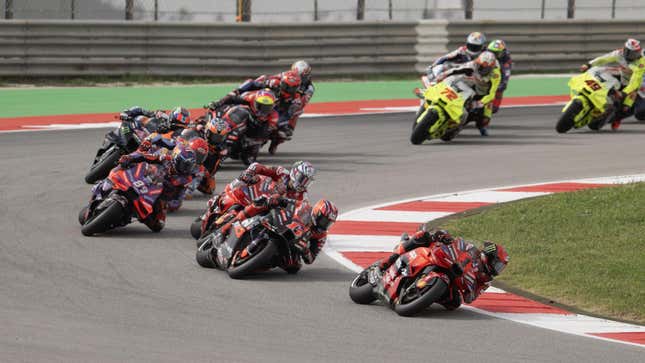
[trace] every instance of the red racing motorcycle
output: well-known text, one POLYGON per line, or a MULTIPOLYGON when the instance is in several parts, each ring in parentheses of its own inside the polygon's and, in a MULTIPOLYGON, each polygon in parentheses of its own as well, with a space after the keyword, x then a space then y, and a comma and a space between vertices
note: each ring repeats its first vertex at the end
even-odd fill
POLYGON ((476 280, 473 258, 469 253, 458 248, 458 243, 465 243, 462 239, 447 245, 438 242, 428 247, 420 247, 401 255, 387 270, 381 271, 377 262, 364 270, 352 281, 349 291, 350 298, 357 304, 369 304, 378 299, 390 307, 398 314, 402 316, 412 316, 420 313, 434 303, 440 302, 446 299, 454 287, 463 292, 468 288, 473 288, 476 280))

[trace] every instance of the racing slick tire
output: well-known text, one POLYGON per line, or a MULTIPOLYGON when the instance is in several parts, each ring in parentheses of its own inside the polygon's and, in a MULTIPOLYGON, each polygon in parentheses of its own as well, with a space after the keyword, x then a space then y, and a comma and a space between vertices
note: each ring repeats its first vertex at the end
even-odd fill
POLYGON ((273 240, 268 240, 262 249, 251 256, 246 261, 239 265, 235 265, 233 260, 229 266, 228 265, 227 272, 230 277, 234 279, 241 279, 258 270, 268 266, 272 258, 277 251, 277 246, 273 240))
MULTIPOLYGON (((409 301, 402 302, 402 300, 406 300, 405 289, 402 290, 402 295, 398 297, 398 298, 394 305, 394 309, 397 314, 401 316, 412 316, 420 313, 442 297, 446 293, 448 286, 441 278, 435 278, 431 284, 422 289, 419 296, 409 301)), ((412 283, 416 283, 415 279, 412 283)))
POLYGON ((376 299, 373 293, 373 286, 368 282, 363 273, 361 273, 353 280, 350 286, 349 290, 349 294, 352 301, 358 304, 369 304, 376 300, 376 299))
POLYGON ((413 145, 418 145, 422 143, 426 140, 429 136, 428 132, 431 126, 436 122, 438 117, 437 113, 433 110, 429 110, 426 115, 421 122, 417 123, 413 130, 411 135, 410 140, 413 145))
POLYGON ((556 125, 556 131, 559 133, 565 133, 571 129, 574 125, 574 120, 577 114, 581 111, 583 106, 580 100, 574 100, 564 111, 560 117, 556 125))
POLYGON ((98 233, 102 233, 114 227, 121 219, 123 215, 123 208, 119 202, 112 200, 107 207, 100 210, 98 214, 89 218, 81 229, 81 233, 86 236, 91 236, 98 233))
POLYGON ((101 155, 97 161, 90 168, 88 172, 85 177, 85 182, 89 184, 93 184, 97 181, 106 178, 111 170, 118 164, 118 161, 121 156, 121 151, 117 147, 113 147, 112 149, 101 155))
POLYGON ((212 258, 212 243, 204 241, 198 248, 196 254, 196 261, 198 265, 204 268, 214 268, 218 267, 212 258))
POLYGON ((191 224, 190 228, 190 232, 192 237, 197 240, 201 237, 201 227, 202 221, 201 217, 197 217, 191 224))

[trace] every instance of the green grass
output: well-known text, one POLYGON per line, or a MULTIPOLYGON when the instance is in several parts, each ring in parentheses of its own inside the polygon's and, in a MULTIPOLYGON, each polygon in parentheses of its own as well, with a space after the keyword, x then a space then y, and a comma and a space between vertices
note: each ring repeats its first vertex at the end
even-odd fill
POLYGON ((505 204, 483 210, 477 214, 463 218, 450 220, 442 225, 455 234, 479 241, 489 239, 503 244, 509 250, 510 263, 498 280, 505 284, 554 301, 599 315, 645 323, 645 232, 645 182, 626 185, 553 195, 505 204))
MULTIPOLYGON (((217 84, 154 85, 146 86, 125 82, 121 85, 106 87, 47 87, 0 88, 0 102, 3 112, 1 117, 37 116, 67 114, 102 113, 116 112, 136 104, 149 109, 166 109, 179 105, 197 109, 210 101, 221 97, 237 85, 237 83, 217 84)), ((418 79, 403 80, 360 81, 354 80, 316 82, 316 91, 312 103, 323 102, 372 100, 413 99, 412 89, 421 85, 418 79)), ((568 89, 566 85, 566 76, 556 78, 525 78, 511 79, 505 97, 566 94, 568 89)))

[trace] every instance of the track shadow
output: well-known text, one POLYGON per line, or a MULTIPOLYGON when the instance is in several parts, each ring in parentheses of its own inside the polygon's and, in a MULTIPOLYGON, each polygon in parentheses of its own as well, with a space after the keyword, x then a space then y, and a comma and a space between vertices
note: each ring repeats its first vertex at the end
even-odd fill
POLYGON ((483 321, 488 320, 492 320, 497 319, 488 315, 477 313, 473 311, 459 308, 453 311, 449 311, 437 304, 433 304, 429 309, 427 309, 415 317, 419 319, 447 319, 454 320, 471 321, 478 320, 483 321))
POLYGON ((467 138, 460 138, 459 136, 450 142, 426 142, 420 146, 433 147, 446 147, 460 145, 478 145, 483 147, 488 146, 519 145, 562 145, 562 140, 558 140, 536 139, 536 141, 520 140, 515 141, 511 140, 505 140, 491 136, 484 138, 480 137, 471 139, 467 138))
POLYGON ((243 280, 286 283, 303 282, 347 282, 349 284, 354 276, 353 272, 349 272, 338 269, 309 267, 305 265, 297 274, 291 275, 280 269, 276 268, 266 271, 259 272, 249 276, 243 280))
POLYGON ((193 239, 190 232, 188 223, 185 228, 165 228, 160 232, 156 233, 149 230, 143 225, 138 226, 133 224, 122 228, 118 228, 107 232, 106 233, 89 237, 93 240, 99 240, 103 239, 107 240, 112 239, 121 239, 125 240, 129 239, 142 240, 173 239, 184 239, 188 238, 191 240, 193 239))

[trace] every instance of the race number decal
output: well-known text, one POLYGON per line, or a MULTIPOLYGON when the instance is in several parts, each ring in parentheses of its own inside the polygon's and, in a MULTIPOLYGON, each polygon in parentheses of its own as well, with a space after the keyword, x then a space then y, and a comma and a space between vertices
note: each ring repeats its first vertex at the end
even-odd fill
POLYGON ((597 91, 601 89, 602 87, 594 80, 586 80, 585 82, 587 86, 593 90, 593 91, 597 91))
POLYGON ((449 88, 445 88, 445 89, 441 91, 441 94, 445 96, 449 101, 453 101, 458 98, 458 96, 453 90, 449 88))
POLYGON ((137 181, 133 182, 133 186, 137 189, 140 194, 145 194, 149 191, 148 190, 144 182, 140 180, 135 180, 137 181))

